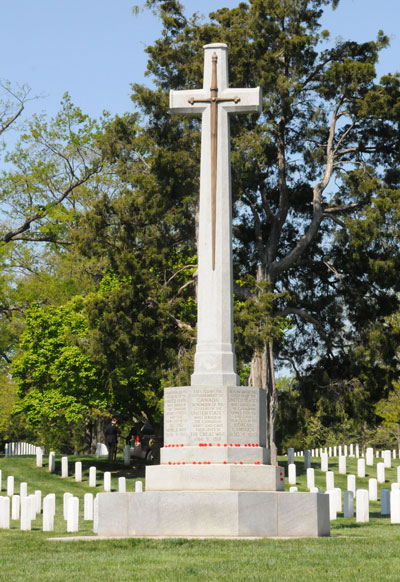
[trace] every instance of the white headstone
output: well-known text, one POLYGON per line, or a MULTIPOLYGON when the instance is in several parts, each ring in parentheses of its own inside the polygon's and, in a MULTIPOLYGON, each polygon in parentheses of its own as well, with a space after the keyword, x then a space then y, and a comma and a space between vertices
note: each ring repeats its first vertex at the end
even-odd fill
POLYGON ((89 468, 89 486, 92 487, 96 487, 96 467, 93 466, 89 468))
POLYGON ((79 527, 79 497, 72 496, 68 501, 67 524, 67 532, 70 533, 77 532, 79 527))
POLYGON ((14 476, 8 476, 7 479, 7 494, 10 498, 11 497, 14 495, 14 476))
POLYGON ((384 450, 383 453, 383 460, 385 468, 391 468, 391 450, 384 450))
POLYGON ((118 480, 118 491, 121 493, 125 493, 126 491, 126 478, 124 477, 119 477, 118 480))
POLYGON ((332 447, 328 447, 328 456, 331 457, 332 457, 332 447))
POLYGON ((400 464, 397 468, 397 482, 400 482, 400 464))
POLYGON ((338 445, 338 456, 342 456, 342 446, 340 445, 338 445))
POLYGON ((20 529, 23 531, 27 531, 31 530, 31 504, 32 502, 30 496, 21 498, 20 515, 20 529))
POLYGON ((294 492, 298 492, 298 487, 296 486, 292 486, 289 488, 289 492, 293 493, 294 492))
POLYGON ((102 456, 108 456, 108 452, 107 447, 104 443, 97 443, 96 446, 96 457, 98 458, 102 456))
POLYGON ((107 492, 111 492, 111 472, 106 471, 105 473, 104 471, 104 491, 107 492))
POLYGON ((3 496, 1 497, 0 498, 0 528, 3 529, 9 529, 10 527, 10 497, 3 496))
POLYGON ((365 459, 361 458, 360 457, 357 461, 357 473, 358 477, 363 478, 365 478, 365 459))
POLYGON ((346 457, 344 456, 340 456, 339 459, 339 474, 346 474, 346 457))
POLYGON ((68 515, 68 507, 69 501, 73 496, 73 494, 69 492, 65 492, 63 495, 63 516, 64 520, 66 520, 68 515))
POLYGON ((385 467, 383 462, 378 462, 377 465, 377 482, 381 484, 385 482, 385 467))
POLYGON ((397 456, 397 453, 395 449, 392 451, 392 458, 395 460, 397 456))
POLYGON ((356 458, 359 458, 360 455, 359 450, 359 446, 360 445, 356 444, 355 449, 355 454, 356 458))
POLYGON ((293 463, 292 463, 288 465, 288 483, 291 485, 295 485, 296 483, 296 465, 293 463))
POLYGON ((328 471, 328 457, 327 453, 321 453, 321 471, 328 471))
POLYGON ((61 477, 64 478, 68 477, 68 458, 67 456, 63 456, 61 460, 61 477))
POLYGON ((20 497, 23 497, 28 495, 27 490, 27 483, 25 482, 21 482, 20 485, 20 497))
POLYGON ((356 476, 352 474, 349 474, 347 477, 347 490, 354 492, 353 493, 353 497, 355 496, 356 492, 356 476))
POLYGON ((43 465, 43 453, 41 448, 40 447, 36 447, 36 467, 42 467, 43 465))
POLYGON ((348 455, 348 446, 346 445, 344 445, 344 450, 343 454, 346 458, 348 455))
POLYGON ((373 449, 372 447, 368 447, 366 450, 366 458, 365 456, 366 461, 366 465, 371 466, 373 466, 374 460, 373 453, 373 449))
POLYGON ((315 487, 311 487, 310 489, 310 493, 317 493, 319 492, 319 488, 314 486, 315 487))
POLYGON ((136 493, 140 493, 143 492, 143 482, 138 480, 136 480, 135 483, 135 491, 136 493))
POLYGON ((354 516, 354 495, 353 491, 345 491, 344 494, 344 517, 351 518, 355 517, 354 516))
POLYGON ((387 489, 381 489, 381 514, 384 515, 390 515, 390 491, 387 489))
POLYGON ((98 532, 98 496, 96 495, 93 506, 93 531, 96 535, 98 532))
POLYGON ((333 456, 336 457, 337 457, 337 446, 334 446, 333 449, 333 456))
POLYGON ((48 463, 48 468, 49 472, 54 473, 55 471, 55 452, 51 451, 49 454, 48 463))
POLYGON ((82 480, 82 462, 78 461, 79 462, 75 462, 75 481, 77 482, 81 482, 82 480))
POLYGON ((334 488, 334 472, 332 471, 327 471, 326 474, 326 489, 327 491, 335 489, 334 488))
POLYGON ((307 479, 307 488, 310 489, 315 486, 315 472, 313 468, 309 468, 306 473, 307 479))
POLYGON ((351 444, 349 446, 349 455, 350 457, 354 457, 354 446, 355 445, 351 444))
POLYGON ((11 512, 11 519, 14 520, 19 520, 20 514, 20 496, 18 495, 13 495, 12 497, 11 512))
POLYGON ((392 483, 391 484, 391 491, 395 490, 399 490, 400 488, 400 483, 396 482, 392 483))
POLYGON ((44 497, 43 502, 43 520, 42 531, 54 531, 55 503, 55 494, 49 494, 44 497))
POLYGON ((364 489, 358 489, 356 493, 356 522, 364 523, 369 521, 369 505, 368 490, 364 489))
POLYGON ((373 478, 370 478, 368 484, 369 497, 370 501, 377 501, 378 497, 378 495, 377 490, 378 492, 377 483, 377 479, 373 478))
POLYGON ((396 490, 392 490, 390 494, 390 515, 391 523, 394 524, 400 524, 400 490, 398 489, 396 490))
POLYGON ((331 490, 327 490, 326 493, 329 497, 329 509, 330 519, 331 521, 336 519, 337 517, 337 496, 336 492, 332 489, 331 490))
POLYGON ((93 520, 93 510, 94 498, 92 493, 86 493, 84 496, 84 520, 93 520))

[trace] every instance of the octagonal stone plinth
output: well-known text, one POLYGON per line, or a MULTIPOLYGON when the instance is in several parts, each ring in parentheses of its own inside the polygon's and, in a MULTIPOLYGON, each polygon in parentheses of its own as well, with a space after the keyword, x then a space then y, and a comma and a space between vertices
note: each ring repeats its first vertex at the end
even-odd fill
POLYGON ((102 493, 98 495, 98 536, 133 536, 144 537, 149 536, 256 537, 309 537, 328 536, 330 531, 329 510, 329 497, 322 493, 301 493, 238 491, 148 491, 144 493, 102 493))
POLYGON ((282 467, 267 465, 238 465, 232 464, 228 465, 204 465, 187 465, 173 466, 165 465, 146 467, 146 491, 185 491, 189 490, 206 491, 226 490, 247 491, 284 491, 284 472, 282 467))

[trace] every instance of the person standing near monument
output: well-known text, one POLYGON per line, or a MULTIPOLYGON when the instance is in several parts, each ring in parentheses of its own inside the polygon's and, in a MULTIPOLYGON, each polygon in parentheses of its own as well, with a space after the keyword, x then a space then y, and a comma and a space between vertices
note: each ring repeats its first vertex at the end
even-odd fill
POLYGON ((120 429, 117 426, 117 419, 113 418, 110 424, 105 428, 104 433, 105 438, 108 451, 108 461, 116 461, 116 452, 118 440, 118 437, 121 433, 120 429))

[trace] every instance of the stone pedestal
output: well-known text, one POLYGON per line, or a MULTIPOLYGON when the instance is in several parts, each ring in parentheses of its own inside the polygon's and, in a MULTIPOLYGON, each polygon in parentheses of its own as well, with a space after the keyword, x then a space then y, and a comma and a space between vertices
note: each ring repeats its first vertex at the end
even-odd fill
POLYGON ((152 491, 143 493, 99 493, 98 535, 103 536, 142 536, 261 537, 309 537, 328 536, 330 531, 329 516, 329 497, 321 493, 305 493, 238 491, 152 491))
POLYGON ((164 399, 164 446, 161 452, 161 465, 146 467, 146 491, 131 493, 103 493, 98 495, 98 535, 103 536, 189 536, 222 537, 315 537, 329 535, 329 496, 317 493, 284 493, 284 469, 267 464, 266 433, 266 392, 257 388, 233 386, 166 388, 164 399))

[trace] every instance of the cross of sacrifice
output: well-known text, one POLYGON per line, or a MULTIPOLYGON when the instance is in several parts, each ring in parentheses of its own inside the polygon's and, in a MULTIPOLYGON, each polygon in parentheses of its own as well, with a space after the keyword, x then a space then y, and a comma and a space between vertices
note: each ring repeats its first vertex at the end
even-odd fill
POLYGON ((260 88, 248 89, 234 89, 228 87, 228 71, 227 44, 210 44, 204 46, 204 74, 203 89, 194 90, 170 91, 170 113, 196 115, 202 115, 202 134, 201 147, 198 264, 198 304, 197 337, 194 372, 191 379, 191 385, 216 385, 235 386, 239 384, 233 342, 233 286, 232 263, 232 224, 229 113, 261 112, 262 100, 260 88))

